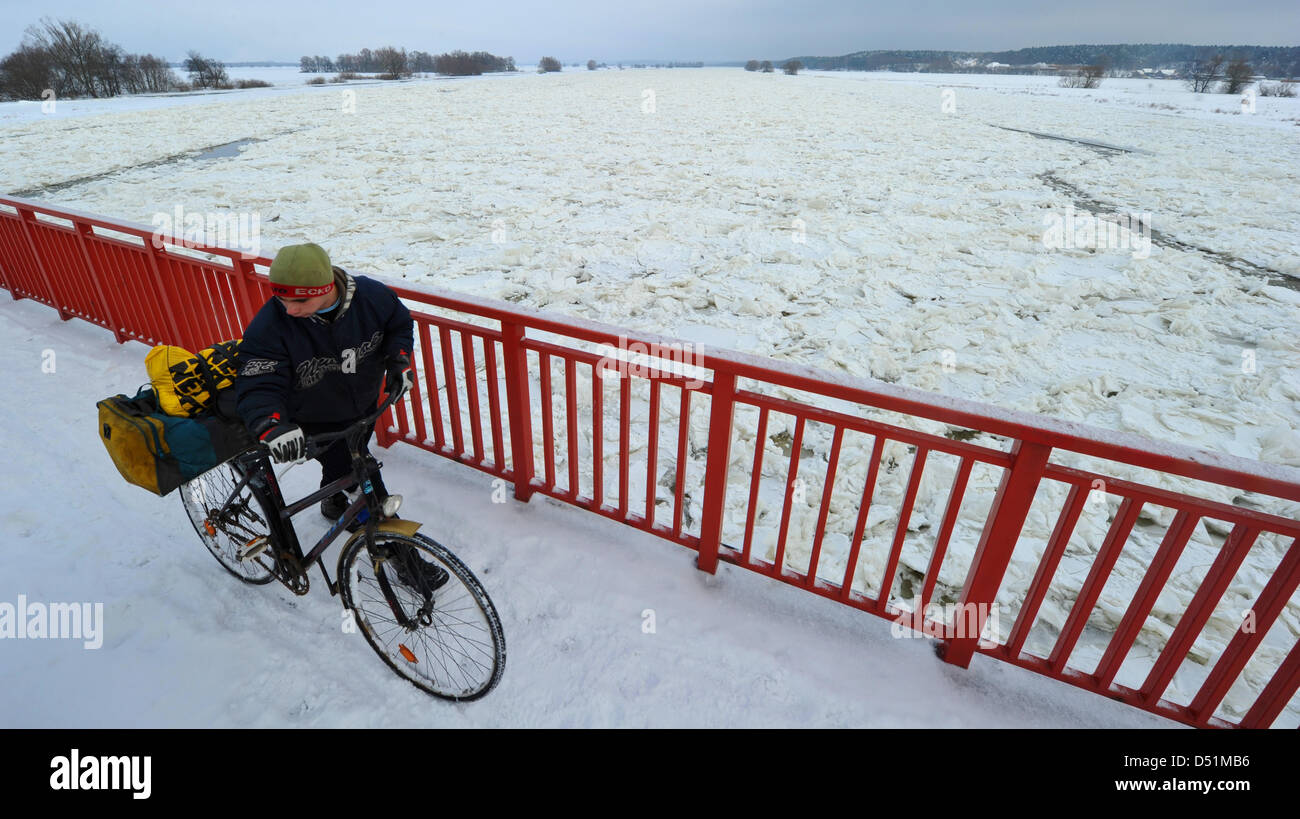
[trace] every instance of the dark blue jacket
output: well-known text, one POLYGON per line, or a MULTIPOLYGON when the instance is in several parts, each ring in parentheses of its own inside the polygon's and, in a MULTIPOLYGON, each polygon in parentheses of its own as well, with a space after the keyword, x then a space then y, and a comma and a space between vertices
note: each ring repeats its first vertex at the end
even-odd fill
POLYGON ((249 428, 276 412, 285 422, 345 422, 358 420, 376 407, 387 359, 400 351, 412 353, 413 323, 409 312, 390 288, 365 276, 352 276, 335 266, 335 281, 341 297, 330 321, 320 316, 291 318, 277 299, 271 298, 248 325, 238 350, 236 388, 238 414, 249 428))

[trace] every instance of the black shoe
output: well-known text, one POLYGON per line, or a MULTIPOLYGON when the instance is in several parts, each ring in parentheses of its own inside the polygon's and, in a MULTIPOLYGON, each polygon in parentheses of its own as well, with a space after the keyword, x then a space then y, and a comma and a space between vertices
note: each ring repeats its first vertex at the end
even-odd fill
POLYGON ((332 522, 337 521, 346 511, 350 503, 346 494, 342 492, 336 492, 331 496, 322 501, 320 507, 322 515, 332 522))
POLYGON ((414 548, 406 544, 396 544, 392 547, 390 560, 395 569, 398 581, 402 584, 416 591, 422 591, 420 580, 426 585, 429 592, 433 592, 445 585, 449 579, 449 573, 442 567, 424 560, 414 548))

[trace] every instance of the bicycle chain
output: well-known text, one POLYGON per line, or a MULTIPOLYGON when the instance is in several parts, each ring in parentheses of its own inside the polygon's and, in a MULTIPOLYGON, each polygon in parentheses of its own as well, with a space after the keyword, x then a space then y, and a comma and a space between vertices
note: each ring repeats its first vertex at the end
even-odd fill
POLYGON ((296 595, 302 596, 309 592, 310 584, 308 574, 301 564, 297 557, 287 552, 278 552, 276 556, 276 567, 273 573, 276 579, 296 595))

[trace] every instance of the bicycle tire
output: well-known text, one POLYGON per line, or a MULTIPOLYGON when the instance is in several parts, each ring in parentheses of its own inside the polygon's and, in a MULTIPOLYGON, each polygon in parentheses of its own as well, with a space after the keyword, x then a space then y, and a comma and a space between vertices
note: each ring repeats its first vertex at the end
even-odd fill
POLYGON ((270 522, 275 519, 265 496, 248 485, 242 490, 233 513, 232 526, 208 528, 208 524, 240 479, 232 463, 227 462, 179 486, 182 503, 196 531, 209 551, 226 570, 244 582, 255 585, 262 585, 275 580, 270 548, 254 559, 240 560, 237 552, 253 538, 259 536, 272 537, 270 522))
MULTIPOLYGON (((452 552, 424 535, 407 536, 388 532, 375 533, 375 546, 406 543, 447 571, 451 578, 432 594, 431 623, 408 630, 399 624, 384 597, 364 535, 353 538, 340 557, 338 575, 341 598, 369 644, 396 674, 431 696, 453 701, 471 701, 483 697, 495 687, 503 676, 506 654, 504 635, 496 610, 478 579, 452 552)), ((398 581, 390 560, 377 567, 386 574, 390 587, 408 614, 423 602, 423 597, 398 581)))

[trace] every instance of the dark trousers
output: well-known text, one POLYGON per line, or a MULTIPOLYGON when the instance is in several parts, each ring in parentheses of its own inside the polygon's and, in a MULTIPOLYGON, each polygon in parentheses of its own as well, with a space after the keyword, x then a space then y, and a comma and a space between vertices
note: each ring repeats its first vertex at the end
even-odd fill
MULTIPOLYGON (((322 465, 322 477, 320 485, 322 487, 349 474, 353 466, 346 439, 341 439, 336 441, 314 459, 322 465)), ((333 423, 301 423, 300 425, 308 436, 341 431, 355 422, 335 422, 333 423)), ((387 498, 388 494, 381 475, 377 472, 371 479, 372 488, 381 500, 387 498)), ((361 439, 359 450, 364 454, 368 454, 368 444, 373 434, 372 429, 367 431, 361 439)), ((355 484, 349 488, 356 489, 355 484)))

